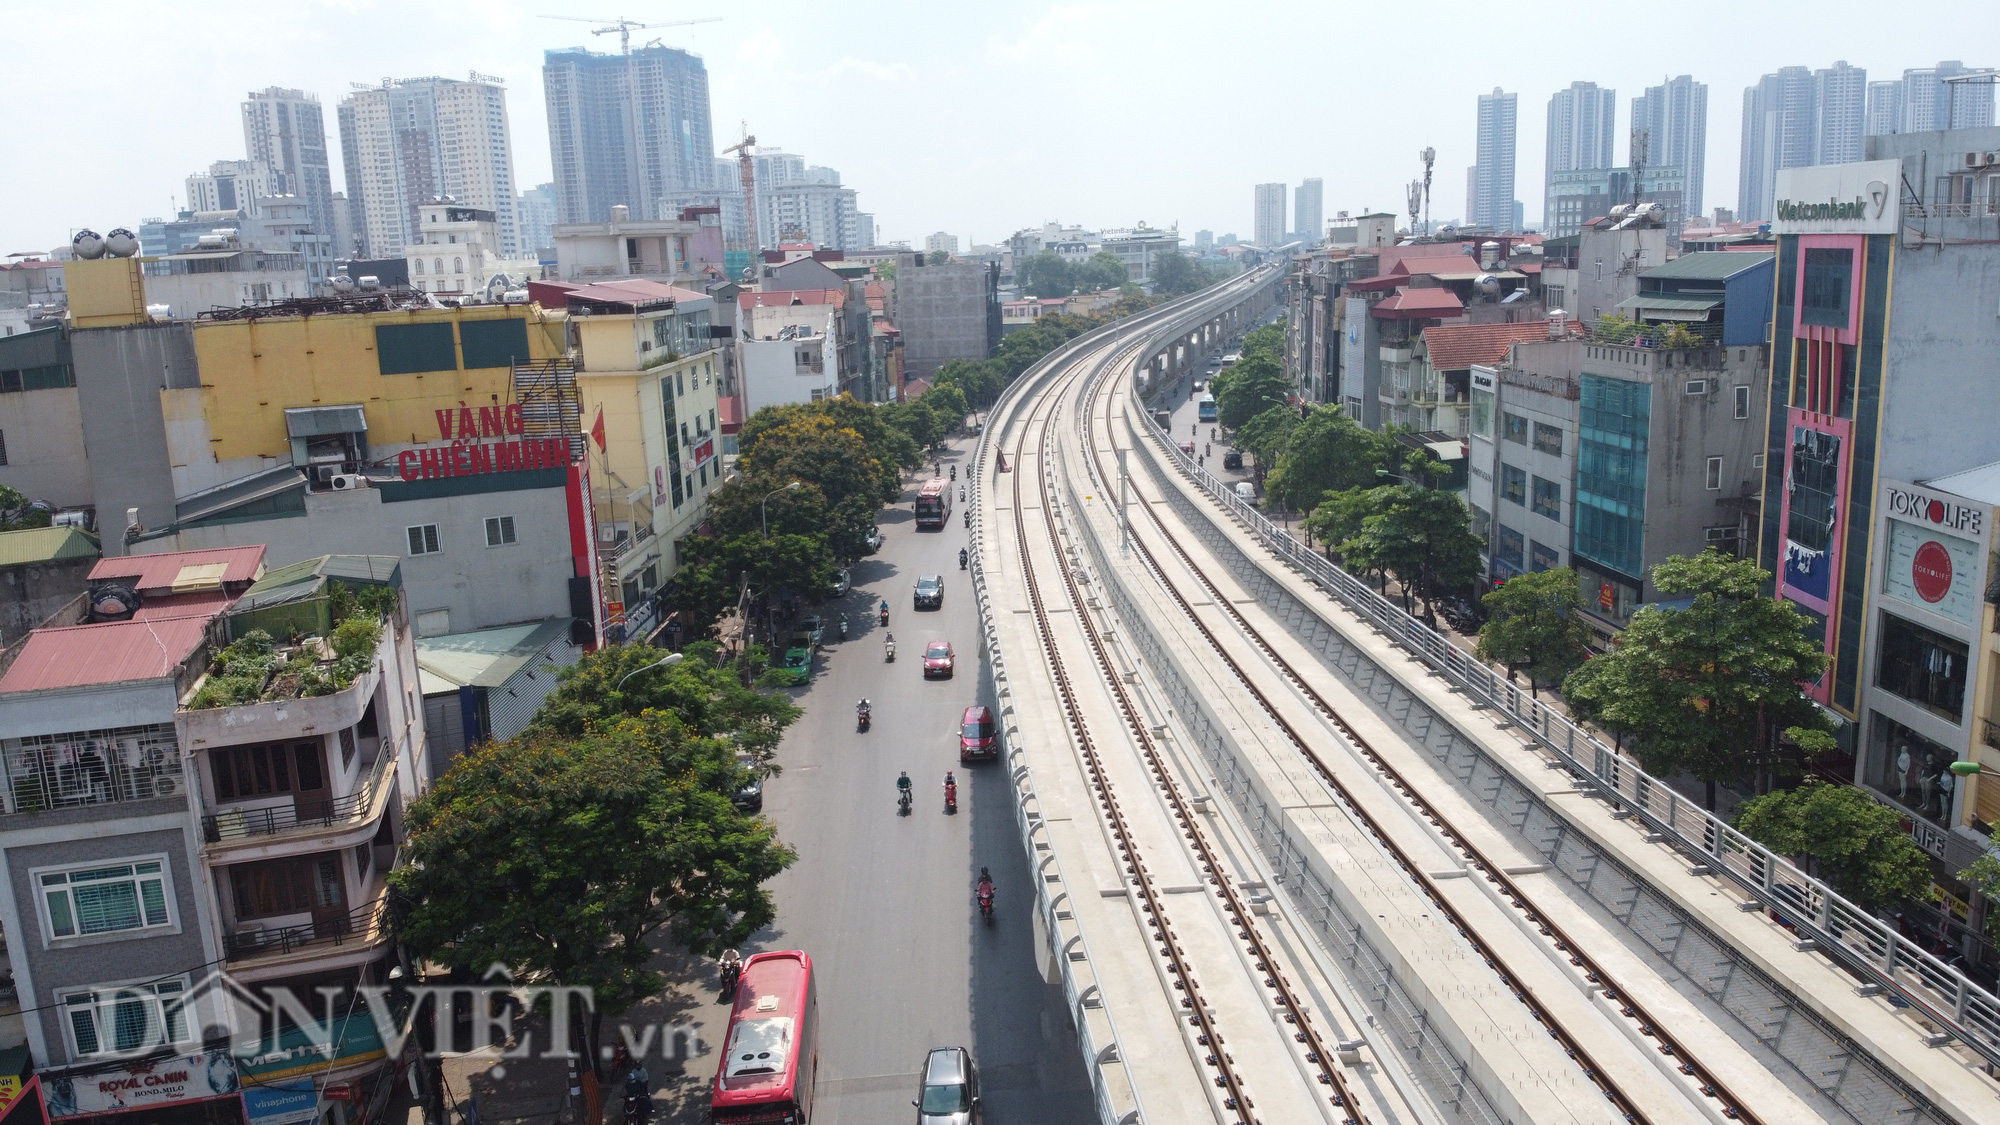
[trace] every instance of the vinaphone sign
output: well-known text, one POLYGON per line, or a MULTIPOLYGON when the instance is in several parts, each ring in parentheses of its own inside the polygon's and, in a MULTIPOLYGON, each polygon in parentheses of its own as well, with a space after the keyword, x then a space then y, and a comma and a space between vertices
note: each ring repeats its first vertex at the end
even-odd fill
POLYGON ((1899 160, 1865 162, 1780 169, 1777 173, 1773 211, 1773 232, 1779 234, 1894 234, 1899 217, 1896 186, 1901 176, 1899 160))

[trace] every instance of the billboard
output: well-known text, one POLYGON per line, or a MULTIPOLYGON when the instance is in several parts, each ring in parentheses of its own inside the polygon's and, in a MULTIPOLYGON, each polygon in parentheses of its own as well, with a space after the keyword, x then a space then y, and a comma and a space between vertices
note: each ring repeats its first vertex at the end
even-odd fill
POLYGON ((157 1109, 169 1103, 201 1100, 235 1095, 238 1090, 238 1075, 235 1061, 227 1050, 213 1050, 191 1055, 149 1059, 89 1074, 58 1074, 46 1071, 42 1076, 46 1107, 51 1120, 136 1110, 157 1109))
POLYGON ((1901 177, 1900 161, 1888 160, 1783 168, 1776 172, 1772 231, 1777 234, 1895 234, 1901 218, 1897 187, 1901 177))

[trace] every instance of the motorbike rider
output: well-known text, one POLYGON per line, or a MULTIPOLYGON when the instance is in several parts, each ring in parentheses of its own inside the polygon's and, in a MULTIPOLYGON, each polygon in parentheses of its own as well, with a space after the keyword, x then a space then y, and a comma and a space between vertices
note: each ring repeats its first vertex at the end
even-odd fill
POLYGON ((987 868, 982 866, 976 888, 976 897, 983 903, 990 903, 995 893, 995 887, 987 868))
POLYGON ((879 610, 881 623, 886 626, 888 622, 890 607, 885 599, 880 603, 879 610))
POLYGON ((842 640, 847 638, 849 625, 847 615, 843 613, 840 618, 839 623, 839 633, 842 640))
POLYGON ((906 771, 902 771, 896 782, 899 795, 899 801, 908 799, 912 791, 912 783, 906 771))
POLYGON ((949 478, 950 479, 955 481, 957 477, 956 465, 951 466, 949 478))
POLYGON ((895 640, 892 633, 885 634, 885 653, 891 658, 893 658, 895 647, 895 640))
POLYGON ((956 796, 957 792, 957 787, 953 771, 948 770, 943 781, 946 804, 950 806, 955 806, 957 802, 956 796))
POLYGON ((719 972, 725 989, 733 991, 740 979, 743 965, 740 955, 736 949, 726 949, 722 954, 719 961, 719 972))
POLYGON ((967 568, 969 556, 967 548, 961 548, 959 555, 960 566, 962 570, 967 568))
POLYGON ((643 1124, 650 1116, 651 1111, 650 1084, 650 1075, 641 1063, 635 1059, 625 1078, 626 1119, 643 1124))

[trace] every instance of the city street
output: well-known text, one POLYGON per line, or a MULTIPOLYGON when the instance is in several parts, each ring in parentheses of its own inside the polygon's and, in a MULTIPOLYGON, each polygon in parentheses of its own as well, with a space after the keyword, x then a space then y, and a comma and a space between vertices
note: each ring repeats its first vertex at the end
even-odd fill
MULTIPOLYGON (((925 1052, 932 1046, 967 1045, 980 1068, 987 1121, 1081 1122, 1092 1118, 1089 1090, 1059 989, 1044 982, 1036 966, 1029 879, 1002 764, 957 768, 957 722, 963 707, 985 701, 969 577, 957 567, 957 553, 967 542, 960 505, 943 531, 916 530, 911 505, 919 480, 910 482, 902 503, 879 513, 884 547, 852 568, 853 592, 820 607, 832 626, 811 684, 792 693, 807 713, 788 733, 778 755, 785 772, 766 784, 765 810, 800 860, 774 883, 779 921, 744 950, 803 948, 814 958, 821 1020, 818 1122, 834 1125, 906 1119, 925 1052), (959 662, 955 678, 924 680, 921 656, 927 641, 951 640, 959 662), (999 891, 993 926, 981 925, 971 891, 981 865, 990 867, 999 891), (941 610, 914 611, 911 586, 925 572, 944 576, 941 610), (898 817, 894 783, 899 769, 911 773, 917 796, 911 816, 898 817), (888 600, 898 659, 886 664, 876 606, 888 600), (948 768, 958 773, 959 813, 944 814, 942 780, 948 768), (873 730, 857 732, 853 704, 864 695, 874 703, 873 730), (841 613, 850 617, 849 640, 836 639, 841 613)), ((697 1020, 709 1053, 689 1063, 690 1078, 710 1079, 726 1011, 710 990, 707 1004, 682 1017, 697 1020)), ((969 463, 969 437, 945 454, 946 470, 969 463)))

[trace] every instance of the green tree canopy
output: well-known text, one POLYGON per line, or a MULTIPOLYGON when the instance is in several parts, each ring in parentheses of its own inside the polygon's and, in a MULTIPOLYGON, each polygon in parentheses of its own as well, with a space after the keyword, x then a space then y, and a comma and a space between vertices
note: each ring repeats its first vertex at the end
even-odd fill
POLYGON ((1441 590, 1464 585, 1478 576, 1481 541, 1469 531, 1469 510, 1456 494, 1399 484, 1372 490, 1378 506, 1363 519, 1360 533, 1339 547, 1349 564, 1392 572, 1404 583, 1404 608, 1413 611, 1412 597, 1422 597, 1426 617, 1435 623, 1433 599, 1441 590))
POLYGON ((1233 436, 1235 445, 1252 453, 1259 466, 1270 466, 1276 464, 1291 435, 1299 426, 1301 421, 1297 412, 1289 406, 1271 405, 1265 410, 1254 416, 1237 429, 1233 436))
POLYGON ((1330 558, 1345 543, 1361 535, 1364 519, 1377 510, 1379 498, 1375 495, 1383 486, 1369 489, 1356 488, 1326 493, 1312 509, 1304 522, 1308 532, 1322 542, 1330 558))
POLYGON ((1016 269, 1016 280, 1024 293, 1040 298, 1067 297, 1078 285, 1076 266, 1054 251, 1043 250, 1018 265, 1016 269))
MULTIPOLYGON (((1816 714, 1800 686, 1821 676, 1828 661, 1819 644, 1808 637, 1806 617, 1789 602, 1764 596, 1761 589, 1770 576, 1751 562, 1709 552, 1696 556, 1671 558, 1654 568, 1654 584, 1666 597, 1693 599, 1687 609, 1640 608, 1611 653, 1584 666, 1601 665, 1583 685, 1590 706, 1607 725, 1633 734, 1633 747, 1648 770, 1666 777, 1684 770, 1707 783, 1706 806, 1715 809, 1717 782, 1740 777, 1767 759, 1775 732, 1794 725, 1819 726, 1816 714)), ((1577 693, 1566 680, 1564 694, 1574 700, 1577 693)))
POLYGON ((581 738, 598 727, 652 711, 671 713, 696 738, 725 738, 736 750, 753 756, 761 769, 776 773, 773 756, 783 733, 803 712, 785 695, 746 688, 734 669, 717 667, 718 644, 702 640, 686 646, 681 663, 663 668, 649 668, 669 653, 646 645, 601 648, 557 673, 557 687, 544 699, 529 729, 562 738, 581 738))
POLYGON ((768 596, 784 588, 816 594, 830 586, 836 570, 824 535, 780 534, 775 531, 768 540, 754 532, 727 539, 695 538, 690 540, 692 556, 677 574, 666 603, 671 609, 687 613, 704 631, 737 605, 745 578, 756 595, 768 596))
POLYGON ((1196 261, 1177 251, 1169 251, 1153 258, 1148 275, 1157 293, 1168 296, 1176 296, 1197 291, 1209 284, 1210 280, 1202 266, 1196 261))
POLYGON ((1377 472, 1389 456, 1389 442, 1383 435, 1362 429, 1339 406, 1325 405, 1315 409, 1293 429, 1264 485, 1269 498, 1281 506, 1297 510, 1310 510, 1327 492, 1372 486, 1378 482, 1377 472))
POLYGON ((671 713, 651 712, 594 726, 577 738, 532 731, 507 741, 476 746, 408 810, 410 860, 388 876, 399 902, 407 904, 401 935, 423 958, 475 973, 497 962, 526 977, 595 988, 597 1011, 617 1012, 664 987, 662 975, 648 968, 659 935, 688 952, 708 953, 737 943, 773 919, 773 903, 764 885, 795 859, 768 821, 738 812, 730 798, 751 776, 723 739, 697 737, 671 713))
POLYGON ((1108 251, 1101 250, 1079 265, 1075 274, 1075 285, 1087 292, 1096 292, 1120 287, 1129 280, 1129 271, 1123 262, 1114 254, 1108 251))
POLYGON ((1771 792, 1744 802, 1737 811, 1736 826, 1756 841, 1803 864, 1809 873, 1825 879, 1850 899, 1867 908, 1884 908, 1902 899, 1929 897, 1932 880, 1929 859, 1904 830, 1901 814, 1870 799, 1854 787, 1811 780, 1797 790, 1771 792))
POLYGON ((1006 384, 1007 379, 1004 366, 992 359, 980 360, 954 359, 944 362, 933 382, 933 389, 949 385, 959 388, 970 405, 982 407, 992 403, 1006 384))
POLYGON ((877 455, 876 448, 892 443, 891 434, 908 439, 887 425, 879 410, 848 400, 852 410, 840 410, 841 418, 820 402, 809 406, 766 407, 746 422, 740 443, 739 467, 746 477, 765 477, 778 484, 796 479, 816 486, 835 507, 850 496, 869 496, 881 503, 895 502, 902 492, 898 463, 877 455), (863 428, 876 431, 876 443, 864 435, 863 428), (755 426, 770 412, 776 415, 755 426))
POLYGON ((1239 362, 1219 373, 1211 382, 1211 390, 1216 396, 1219 422, 1233 430, 1274 404, 1284 404, 1293 388, 1279 362, 1262 353, 1245 355, 1239 362))
POLYGON ((1282 321, 1259 326, 1246 334, 1241 351, 1242 356, 1247 357, 1253 354, 1263 354, 1281 363, 1285 352, 1285 330, 1282 321))
POLYGON ((1510 680, 1517 669, 1526 669, 1532 693, 1538 685, 1559 683, 1584 661, 1589 630, 1576 615, 1580 589, 1575 572, 1567 567, 1515 576, 1482 600, 1490 616, 1478 635, 1478 655, 1506 665, 1510 680))

